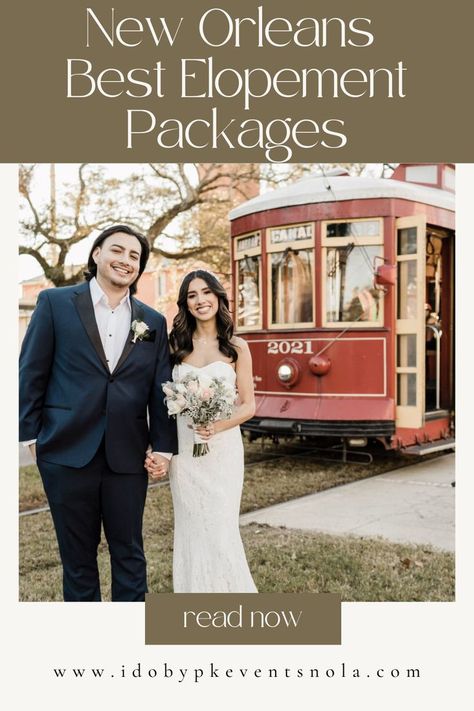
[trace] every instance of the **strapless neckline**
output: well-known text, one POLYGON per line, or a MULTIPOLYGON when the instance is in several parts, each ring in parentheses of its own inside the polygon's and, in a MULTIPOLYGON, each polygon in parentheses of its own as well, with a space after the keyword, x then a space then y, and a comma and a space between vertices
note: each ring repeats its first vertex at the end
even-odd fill
POLYGON ((221 363, 230 367, 235 374, 235 370, 231 364, 227 362, 219 360, 217 360, 209 363, 203 366, 196 366, 192 364, 184 362, 180 363, 179 365, 183 366, 187 366, 195 369, 202 370, 216 364, 221 363))

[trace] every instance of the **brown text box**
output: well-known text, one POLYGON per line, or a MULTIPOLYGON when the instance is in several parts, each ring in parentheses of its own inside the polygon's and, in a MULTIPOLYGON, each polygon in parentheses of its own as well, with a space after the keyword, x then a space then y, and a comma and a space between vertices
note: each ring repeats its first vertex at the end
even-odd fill
POLYGON ((296 594, 274 593, 252 594, 147 594, 145 609, 145 644, 341 644, 341 595, 325 593, 320 594, 304 593, 296 594))

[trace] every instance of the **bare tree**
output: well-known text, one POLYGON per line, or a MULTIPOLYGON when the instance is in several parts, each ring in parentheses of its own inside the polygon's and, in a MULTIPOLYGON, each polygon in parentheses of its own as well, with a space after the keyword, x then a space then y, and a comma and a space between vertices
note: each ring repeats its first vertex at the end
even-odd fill
POLYGON ((258 184, 260 177, 259 165, 254 164, 150 164, 153 176, 159 180, 154 183, 149 180, 144 184, 145 212, 146 235, 153 253, 172 259, 183 260, 191 258, 212 259, 226 247, 228 238, 227 217, 229 210, 237 204, 258 193, 258 184), (173 250, 164 248, 162 240, 167 237, 173 242, 173 250), (222 230, 224 220, 227 229, 222 230), (160 205, 157 210, 157 197, 160 205))
POLYGON ((77 168, 77 179, 61 196, 61 205, 57 195, 51 167, 50 193, 47 199, 39 197, 34 183, 37 165, 20 165, 20 193, 23 199, 21 220, 22 242, 19 254, 32 256, 38 263, 47 278, 58 287, 75 283, 81 278, 83 266, 72 271, 66 267, 67 256, 73 247, 107 225, 125 222, 136 227, 147 237, 152 253, 173 259, 208 258, 212 252, 223 254, 223 239, 227 238, 217 227, 232 206, 252 195, 251 190, 259 181, 259 167, 251 164, 151 164, 121 179, 108 177, 103 167, 83 164, 77 168), (199 230, 199 213, 197 221, 190 221, 190 215, 198 210, 212 217, 213 229, 209 229, 209 219, 199 230))
MULTIPOLYGON (((130 173, 123 177, 112 176, 105 166, 86 164, 78 165, 76 180, 58 190, 55 166, 50 166, 49 195, 45 198, 45 189, 38 190, 37 179, 38 165, 20 165, 20 192, 22 199, 21 225, 22 239, 20 254, 32 256, 36 260, 47 278, 56 286, 72 285, 82 278, 83 265, 73 268, 66 266, 67 258, 73 248, 93 233, 111 224, 124 223, 134 226, 146 236, 153 254, 175 260, 201 259, 222 275, 230 273, 228 212, 235 205, 257 194, 259 185, 275 187, 298 179, 309 173, 324 172, 336 164, 293 164, 281 166, 250 164, 151 164, 130 167, 130 173)), ((343 164, 351 173, 359 174, 367 164, 343 164)))
POLYGON ((82 267, 72 272, 66 268, 66 260, 70 251, 74 246, 88 237, 95 230, 100 229, 107 224, 120 218, 115 209, 115 202, 110 195, 119 187, 112 181, 104 179, 102 171, 81 163, 77 171, 77 185, 65 192, 60 209, 58 205, 54 166, 50 166, 50 194, 47 200, 36 200, 33 185, 36 165, 20 165, 19 176, 19 191, 23 200, 21 218, 21 229, 23 240, 19 250, 20 254, 32 256, 38 263, 49 280, 58 287, 76 283, 82 275, 82 267))

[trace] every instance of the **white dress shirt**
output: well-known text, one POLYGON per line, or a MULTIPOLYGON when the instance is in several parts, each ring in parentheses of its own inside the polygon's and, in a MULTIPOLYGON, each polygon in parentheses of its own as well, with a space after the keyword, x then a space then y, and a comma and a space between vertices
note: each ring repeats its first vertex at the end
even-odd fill
POLYGON ((110 372, 114 370, 126 343, 130 331, 131 321, 131 308, 130 297, 128 292, 114 308, 110 307, 107 296, 101 288, 95 277, 90 280, 90 290, 96 321, 110 372))

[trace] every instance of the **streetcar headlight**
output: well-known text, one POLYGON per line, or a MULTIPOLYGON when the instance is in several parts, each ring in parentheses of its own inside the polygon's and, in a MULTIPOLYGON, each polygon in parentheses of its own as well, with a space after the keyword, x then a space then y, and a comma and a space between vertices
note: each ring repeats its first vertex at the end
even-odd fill
POLYGON ((300 380, 301 370, 299 364, 294 359, 286 358, 279 363, 277 367, 277 377, 281 384, 288 388, 290 388, 296 384, 300 380))
POLYGON ((288 363, 284 363, 278 367, 277 375, 280 381, 286 384, 290 382, 294 378, 295 372, 292 366, 288 363))

